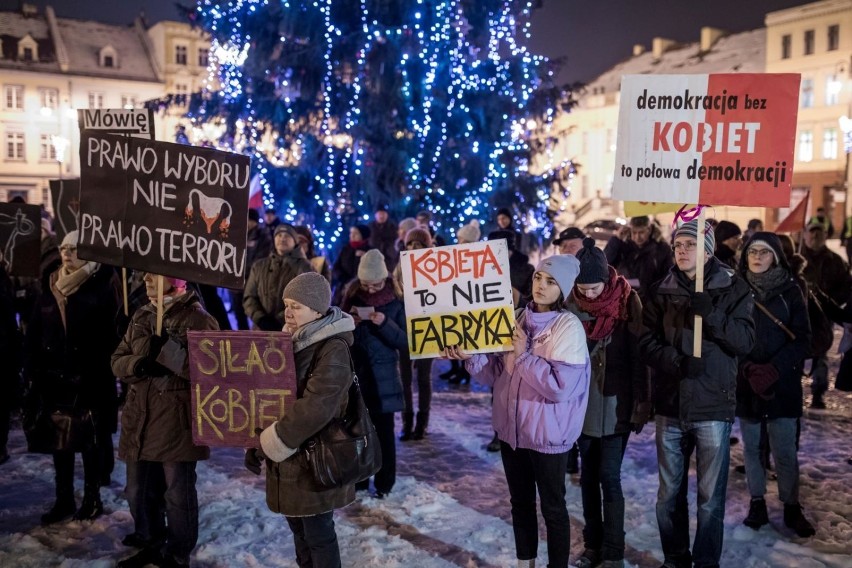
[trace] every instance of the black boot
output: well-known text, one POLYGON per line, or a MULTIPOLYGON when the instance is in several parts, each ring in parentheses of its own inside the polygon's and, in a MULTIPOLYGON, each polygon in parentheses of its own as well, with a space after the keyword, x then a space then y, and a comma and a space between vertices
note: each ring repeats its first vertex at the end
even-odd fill
POLYGON ((451 384, 469 384, 470 380, 470 375, 464 367, 463 365, 454 376, 447 381, 451 384))
POLYGON ((496 432, 495 432, 493 437, 491 441, 486 445, 486 450, 489 452, 499 452, 501 448, 500 441, 496 432))
POLYGON ((103 505, 98 491, 89 491, 85 491, 83 500, 81 506, 73 516, 74 520, 83 521, 93 520, 104 514, 103 505))
POLYGON ((52 508, 47 512, 41 516, 41 525, 47 525, 57 523, 65 520, 73 516, 76 510, 76 505, 73 496, 59 497, 52 508))
POLYGON ((402 431, 398 439, 403 442, 412 440, 412 432, 414 417, 412 412, 406 411, 402 413, 403 426, 402 431))
POLYGON ((426 430, 428 425, 429 417, 429 411, 421 411, 417 413, 416 422, 412 436, 412 440, 422 440, 426 434, 426 430))
POLYGON ((815 529, 811 523, 803 516, 801 504, 784 504, 784 522, 786 526, 793 529, 799 537, 805 538, 810 537, 815 535, 815 529))
POLYGON ((163 558, 158 549, 154 548, 144 548, 136 554, 121 561, 116 564, 116 568, 142 568, 150 564, 161 567, 163 558))
POLYGON ((578 445, 574 444, 568 453, 568 458, 567 473, 571 474, 575 474, 579 473, 579 450, 578 445))
POLYGON ((752 498, 750 502, 749 512, 746 518, 744 519, 743 524, 755 530, 759 530, 764 525, 769 523, 766 505, 764 498, 752 498))
POLYGON ((452 360, 451 363, 450 368, 445 372, 439 374, 438 377, 442 380, 447 380, 452 382, 459 370, 459 367, 456 360, 452 360))

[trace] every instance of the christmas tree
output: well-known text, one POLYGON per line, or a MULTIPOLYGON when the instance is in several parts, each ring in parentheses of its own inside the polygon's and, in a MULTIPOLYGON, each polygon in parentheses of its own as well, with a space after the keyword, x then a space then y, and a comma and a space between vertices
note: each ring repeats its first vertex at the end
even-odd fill
POLYGON ((225 3, 202 0, 185 14, 212 37, 211 76, 205 91, 191 95, 188 106, 195 142, 251 154, 265 204, 291 222, 313 226, 319 248, 335 248, 351 224, 366 221, 376 206, 386 204, 397 218, 428 208, 445 234, 453 237, 455 229, 471 219, 490 220, 495 207, 511 207, 519 219, 532 228, 546 226, 552 192, 568 193, 565 181, 574 171, 570 162, 533 176, 529 171, 531 150, 525 138, 532 125, 540 128, 569 104, 569 89, 554 83, 556 64, 528 52, 523 43, 530 37, 530 15, 540 0, 234 0, 225 3))

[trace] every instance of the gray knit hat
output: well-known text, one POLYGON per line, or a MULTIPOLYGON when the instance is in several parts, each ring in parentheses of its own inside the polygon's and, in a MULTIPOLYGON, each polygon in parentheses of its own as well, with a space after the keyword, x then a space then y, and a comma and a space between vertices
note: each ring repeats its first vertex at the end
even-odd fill
POLYGON ((604 283, 608 282, 610 277, 609 268, 606 257, 603 251, 597 247, 594 239, 586 237, 583 241, 583 248, 575 254, 580 264, 580 272, 575 281, 580 284, 591 284, 604 283))
POLYGON ((416 219, 409 217, 400 221, 397 228, 401 230, 405 233, 414 228, 418 225, 416 219))
MULTIPOLYGON (((705 233, 704 248, 706 259, 704 260, 708 260, 714 255, 715 249, 715 235, 712 226, 709 222, 705 221, 705 233)), ((684 236, 692 237, 697 240, 698 224, 698 220, 694 219, 680 226, 676 231, 673 240, 679 237, 684 236)))
POLYGON ((463 241, 467 243, 474 243, 480 241, 481 233, 478 220, 472 220, 471 222, 459 228, 456 234, 457 238, 460 242, 463 241))
POLYGON ((377 249, 370 249, 361 257, 356 275, 360 281, 374 282, 386 279, 388 276, 388 271, 385 262, 384 255, 377 249))
POLYGON ((293 225, 286 223, 282 223, 275 227, 273 237, 278 234, 282 232, 286 232, 292 237, 294 241, 297 241, 298 236, 293 225))
POLYGON ((330 286, 325 277, 315 272, 308 272, 299 275, 294 278, 288 283, 283 292, 283 300, 287 299, 295 301, 323 315, 327 313, 330 307, 331 297, 331 291, 330 286))
POLYGON ((580 271, 580 263, 576 257, 572 255, 553 255, 541 261, 536 268, 536 272, 544 272, 551 276, 557 282, 564 297, 568 297, 574 285, 576 279, 580 271))

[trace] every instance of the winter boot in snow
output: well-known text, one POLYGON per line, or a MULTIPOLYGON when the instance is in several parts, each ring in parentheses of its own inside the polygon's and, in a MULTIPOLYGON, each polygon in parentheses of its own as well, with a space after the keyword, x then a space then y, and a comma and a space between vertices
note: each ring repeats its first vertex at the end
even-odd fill
POLYGON ((599 566, 601 562, 601 555, 600 551, 586 548, 580 557, 575 560, 574 565, 578 568, 595 568, 599 566))
POLYGON ((412 440, 412 431, 414 419, 413 411, 412 413, 407 411, 402 413, 403 426, 402 431, 398 439, 403 442, 412 440))
POLYGON ((47 525, 57 523, 72 517, 76 510, 76 505, 73 496, 72 496, 58 498, 52 508, 47 512, 41 516, 41 525, 47 525))
POLYGON ((487 444, 486 449, 489 452, 499 452, 501 448, 500 441, 496 432, 495 432, 494 436, 491 441, 487 444))
POLYGON ((518 568, 535 568, 535 559, 524 560, 518 559, 517 564, 518 568))
POLYGON ((810 537, 815 535, 815 529, 811 523, 803 516, 801 504, 784 504, 784 522, 786 526, 793 529, 799 537, 805 538, 810 537))
POLYGON ((74 520, 83 521, 93 520, 102 515, 104 511, 102 502, 98 491, 85 491, 83 500, 81 506, 73 516, 74 520))
POLYGON ((768 524, 769 520, 766 505, 764 498, 752 498, 750 502, 749 512, 746 518, 744 519, 743 524, 755 530, 759 530, 764 525, 768 524))
POLYGON ((422 440, 426 434, 426 430, 428 425, 429 417, 429 412, 422 411, 417 413, 416 420, 416 424, 412 436, 412 440, 422 440))
POLYGON ((158 549, 151 547, 153 548, 145 548, 134 555, 118 562, 116 565, 117 568, 142 568, 150 564, 157 566, 162 566, 163 558, 158 549))

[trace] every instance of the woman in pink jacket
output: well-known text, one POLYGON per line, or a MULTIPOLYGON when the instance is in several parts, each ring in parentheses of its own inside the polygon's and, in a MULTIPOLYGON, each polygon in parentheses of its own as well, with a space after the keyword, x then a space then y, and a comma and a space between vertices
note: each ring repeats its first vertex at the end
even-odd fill
POLYGON ((518 567, 534 568, 538 545, 538 527, 536 507, 536 489, 540 499, 547 532, 548 567, 567 568, 570 549, 569 518, 565 501, 565 475, 569 450, 580 435, 585 415, 590 377, 590 365, 583 326, 576 316, 562 308, 579 272, 579 263, 574 256, 556 255, 541 261, 532 278, 533 301, 517 313, 512 351, 499 354, 469 355, 456 346, 446 348, 445 357, 466 361, 467 370, 479 381, 494 388, 492 424, 501 443, 501 454, 509 489, 518 567))

